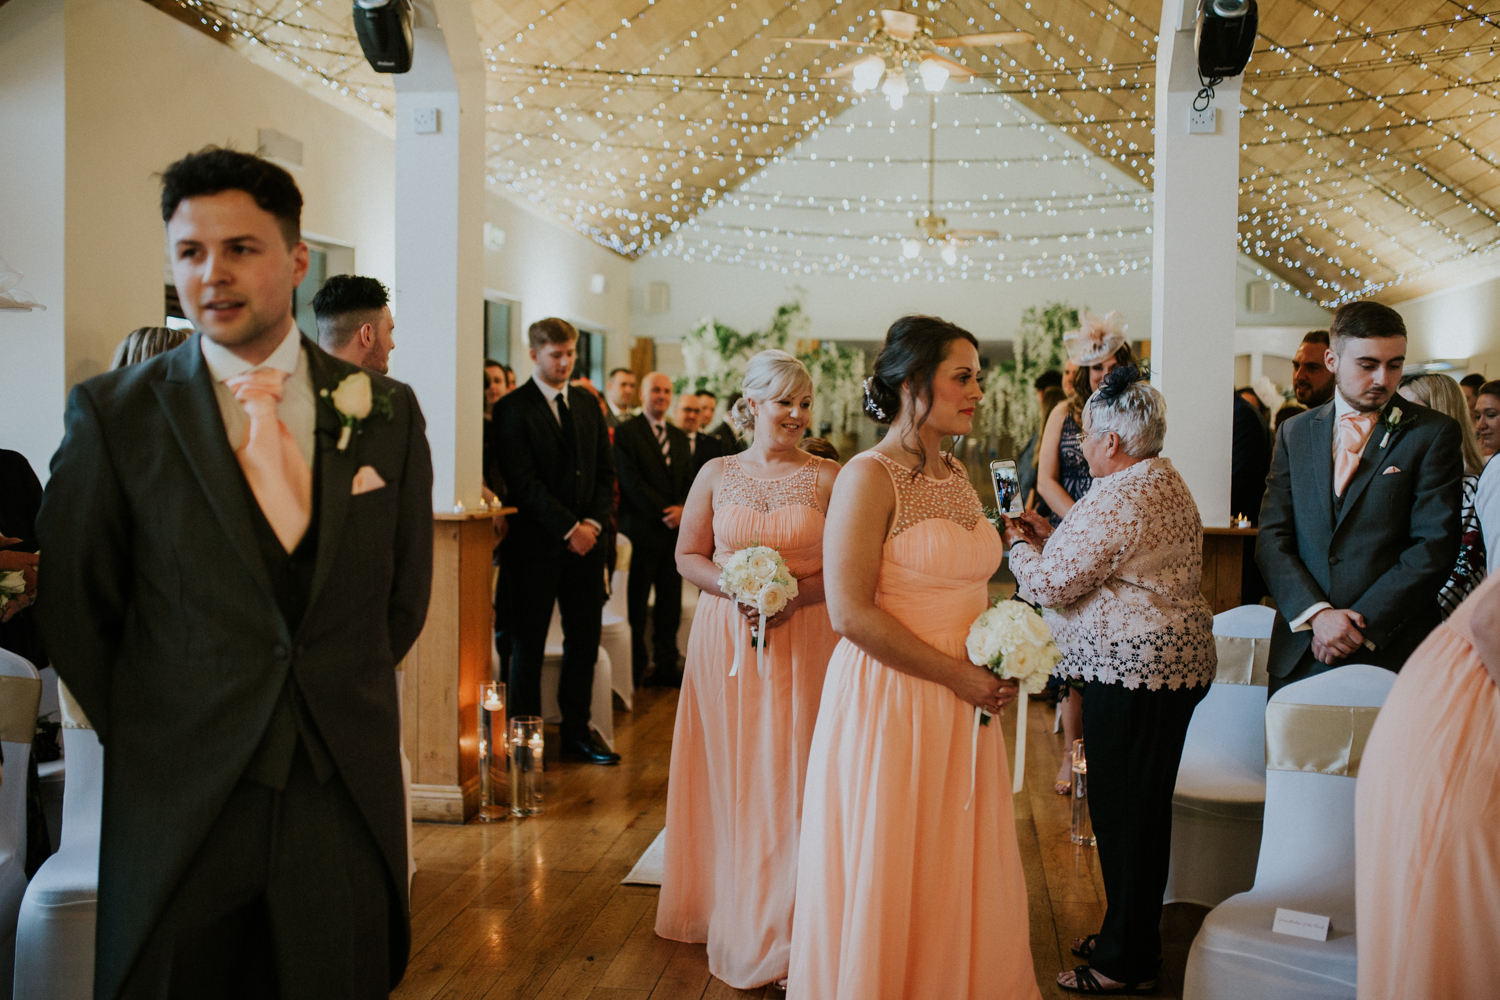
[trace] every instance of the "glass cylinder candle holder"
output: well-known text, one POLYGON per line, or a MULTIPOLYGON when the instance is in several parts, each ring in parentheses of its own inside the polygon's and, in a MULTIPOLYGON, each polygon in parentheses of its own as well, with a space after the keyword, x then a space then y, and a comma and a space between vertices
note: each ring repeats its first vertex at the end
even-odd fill
POLYGON ((1072 755, 1073 792, 1072 807, 1071 839, 1074 844, 1089 847, 1095 846, 1095 838, 1093 833, 1087 796, 1087 767, 1083 739, 1074 741, 1072 755))
POLYGON ((513 816, 528 816, 540 813, 542 806, 542 779, 544 748, 543 719, 537 716, 518 716, 511 719, 509 725, 509 781, 511 801, 510 811, 513 816))
POLYGON ((505 819, 508 812, 500 796, 496 768, 505 768, 506 750, 506 685, 497 681, 479 685, 478 722, 479 780, 479 810, 476 818, 482 822, 493 822, 505 819))

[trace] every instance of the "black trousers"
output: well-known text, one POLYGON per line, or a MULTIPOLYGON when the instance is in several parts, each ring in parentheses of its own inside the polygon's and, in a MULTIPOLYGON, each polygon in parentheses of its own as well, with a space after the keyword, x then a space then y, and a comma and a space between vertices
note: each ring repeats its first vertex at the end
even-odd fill
POLYGON ((1194 708, 1208 691, 1207 685, 1189 688, 1151 690, 1089 681, 1083 691, 1083 734, 1088 767, 1088 800, 1107 897, 1107 911, 1089 964, 1105 976, 1121 982, 1144 982, 1157 978, 1161 958, 1160 920, 1169 868, 1173 795, 1185 737, 1194 708))
POLYGON ((511 599, 511 613, 508 627, 513 638, 507 704, 509 715, 542 715, 541 676, 547 634, 554 604, 558 607, 564 636, 563 656, 557 696, 564 738, 587 738, 595 667, 600 639, 604 598, 604 546, 597 545, 582 557, 568 551, 543 558, 516 558, 508 552, 502 562, 503 586, 511 599))
POLYGON ((320 786, 300 743, 282 791, 244 780, 233 791, 132 968, 119 997, 123 1000, 296 1000, 386 998, 390 993, 389 938, 396 901, 385 862, 353 799, 337 774, 320 786))
POLYGON ((632 632, 632 671, 635 684, 640 684, 651 666, 653 659, 648 653, 646 626, 650 593, 655 588, 655 607, 651 612, 654 630, 651 646, 654 652, 654 668, 665 677, 676 675, 678 658, 677 635, 681 618, 681 578, 675 563, 676 532, 667 541, 649 539, 638 542, 632 537, 633 548, 627 590, 628 619, 632 632))

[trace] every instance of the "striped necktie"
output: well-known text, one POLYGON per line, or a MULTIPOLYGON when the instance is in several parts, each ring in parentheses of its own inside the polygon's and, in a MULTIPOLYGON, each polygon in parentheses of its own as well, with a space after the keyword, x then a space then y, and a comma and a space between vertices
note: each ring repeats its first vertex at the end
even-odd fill
POLYGON ((653 429, 658 441, 663 459, 665 464, 670 468, 671 464, 670 445, 667 436, 665 423, 657 425, 653 425, 653 429))

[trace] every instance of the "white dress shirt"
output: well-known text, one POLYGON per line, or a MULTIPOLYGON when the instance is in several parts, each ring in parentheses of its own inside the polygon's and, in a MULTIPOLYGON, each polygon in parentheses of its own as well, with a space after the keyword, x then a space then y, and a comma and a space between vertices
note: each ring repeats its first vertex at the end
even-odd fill
MULTIPOLYGON (((532 380, 540 390, 553 416, 561 427, 561 418, 557 403, 558 398, 562 394, 566 387, 558 388, 552 386, 540 378, 538 373, 533 372, 532 380)), ((586 523, 590 525, 597 531, 602 531, 602 527, 595 519, 587 518, 578 523, 586 523)), ((565 541, 569 540, 579 525, 576 523, 564 536, 565 541)))
POLYGON ((226 430, 231 449, 236 451, 243 446, 248 433, 249 417, 231 389, 224 384, 225 379, 263 368, 273 368, 289 374, 277 410, 279 419, 286 425, 304 459, 311 469, 315 452, 316 398, 305 352, 302 348, 300 332, 293 320, 280 344, 265 361, 255 366, 205 335, 200 338, 201 351, 214 383, 215 395, 226 430))

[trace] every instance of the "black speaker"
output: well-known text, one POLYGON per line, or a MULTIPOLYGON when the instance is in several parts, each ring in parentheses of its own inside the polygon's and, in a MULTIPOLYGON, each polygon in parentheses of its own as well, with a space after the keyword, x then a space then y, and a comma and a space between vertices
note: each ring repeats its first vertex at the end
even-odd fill
POLYGON ((1239 76, 1248 64, 1256 38, 1258 15, 1256 0, 1200 0, 1195 33, 1195 47, 1200 75, 1205 81, 1239 76))
POLYGON ((410 0, 355 0, 353 7, 353 18, 356 34, 366 59, 377 72, 397 74, 408 72, 412 64, 414 49, 410 0))

